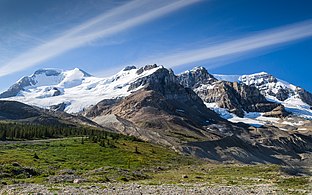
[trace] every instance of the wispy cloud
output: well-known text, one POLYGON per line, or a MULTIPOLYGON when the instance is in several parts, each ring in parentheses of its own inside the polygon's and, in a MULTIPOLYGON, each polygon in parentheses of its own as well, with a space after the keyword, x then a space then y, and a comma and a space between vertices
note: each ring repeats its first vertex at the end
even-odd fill
POLYGON ((72 49, 80 47, 99 38, 103 38, 114 35, 114 34, 147 22, 170 13, 174 11, 195 3, 201 0, 156 0, 158 1, 150 0, 135 0, 125 4, 103 14, 65 32, 61 35, 51 40, 45 42, 36 47, 31 49, 26 52, 14 57, 13 60, 9 61, 0 67, 0 76, 11 74, 36 65, 44 61, 54 57, 72 49))
MULTIPOLYGON (((312 20, 308 20, 302 22, 263 31, 238 39, 208 46, 209 47, 204 47, 192 49, 188 48, 181 51, 171 53, 166 50, 166 53, 155 55, 155 57, 142 60, 133 63, 131 64, 143 65, 153 63, 162 64, 168 67, 175 67, 192 63, 218 59, 219 58, 224 58, 228 59, 232 57, 239 55, 257 51, 260 49, 275 47, 291 43, 291 42, 310 37, 312 36, 312 20)), ((218 64, 219 67, 225 64, 218 64)))

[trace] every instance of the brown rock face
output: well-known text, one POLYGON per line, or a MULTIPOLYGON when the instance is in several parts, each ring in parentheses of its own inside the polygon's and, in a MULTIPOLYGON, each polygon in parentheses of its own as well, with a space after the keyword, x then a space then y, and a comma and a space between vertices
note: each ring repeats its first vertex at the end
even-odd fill
POLYGON ((187 72, 177 76, 180 83, 186 87, 191 87, 204 102, 209 103, 216 103, 219 107, 228 109, 231 112, 243 118, 245 112, 266 112, 270 111, 280 104, 268 102, 264 96, 260 92, 256 87, 244 85, 236 82, 218 81, 203 68, 191 72, 187 72), (194 77, 198 77, 195 80, 194 77))
POLYGON ((143 88, 126 97, 118 102, 111 105, 113 101, 105 100, 96 105, 87 112, 85 116, 90 116, 100 124, 104 125, 107 120, 105 116, 115 115, 119 121, 122 119, 134 124, 135 128, 128 129, 125 126, 116 130, 120 132, 135 135, 145 140, 172 146, 176 145, 184 140, 195 140, 212 139, 218 136, 206 130, 205 126, 222 123, 229 124, 226 120, 220 118, 217 114, 206 107, 203 102, 194 91, 179 84, 173 72, 164 68, 161 68, 151 75, 139 79, 130 85, 129 90, 134 89, 140 86, 144 86, 143 88), (101 123, 101 117, 103 123, 101 123))
POLYGON ((264 113, 263 117, 264 116, 267 117, 278 117, 280 118, 285 117, 290 114, 290 113, 286 111, 283 105, 281 105, 277 107, 272 110, 272 111, 264 113))

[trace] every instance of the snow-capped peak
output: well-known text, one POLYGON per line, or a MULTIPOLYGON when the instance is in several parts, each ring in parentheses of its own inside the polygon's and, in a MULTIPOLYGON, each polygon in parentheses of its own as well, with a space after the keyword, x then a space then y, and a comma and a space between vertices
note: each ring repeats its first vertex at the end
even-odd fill
POLYGON ((197 72, 206 71, 207 73, 207 71, 204 67, 200 66, 197 66, 191 69, 192 70, 187 70, 177 75, 187 74, 194 73, 192 72, 197 72))
POLYGON ((35 71, 35 73, 30 76, 23 77, 6 91, 0 94, 0 98, 4 98, 19 101, 33 105, 46 108, 52 107, 57 107, 57 105, 66 105, 65 111, 71 113, 76 113, 90 106, 95 104, 104 99, 120 98, 128 95, 132 92, 128 90, 131 84, 138 79, 152 74, 159 69, 163 68, 162 66, 152 65, 147 65, 138 69, 134 66, 126 67, 116 74, 107 78, 98 78, 93 76, 78 68, 64 71, 59 69, 42 69, 35 71))
POLYGON ((27 78, 30 82, 28 86, 24 86, 21 88, 26 89, 34 87, 47 86, 56 85, 63 86, 67 88, 75 86, 80 84, 85 77, 90 77, 91 75, 82 70, 78 68, 73 68, 75 69, 65 71, 60 69, 44 68, 46 69, 40 69, 36 71, 32 75, 27 78))
POLYGON ((267 100, 280 103, 284 105, 287 111, 294 113, 294 114, 308 118, 312 118, 312 112, 311 108, 312 104, 312 95, 308 92, 301 88, 282 80, 277 78, 270 74, 266 72, 261 72, 252 74, 239 76, 240 75, 213 75, 219 80, 223 80, 233 82, 235 81, 243 83, 247 85, 253 86, 259 89, 262 94, 267 98, 267 100))

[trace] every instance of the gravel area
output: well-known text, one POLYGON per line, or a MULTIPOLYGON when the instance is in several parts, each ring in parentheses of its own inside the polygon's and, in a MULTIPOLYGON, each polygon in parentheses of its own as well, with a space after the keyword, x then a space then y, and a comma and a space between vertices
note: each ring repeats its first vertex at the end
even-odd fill
POLYGON ((119 194, 140 195, 146 194, 177 195, 185 194, 186 195, 204 194, 225 195, 252 194, 262 195, 273 194, 282 194, 278 193, 277 189, 272 186, 264 185, 251 186, 247 187, 225 186, 218 186, 212 187, 201 184, 167 185, 150 185, 132 184, 110 183, 106 183, 104 184, 98 184, 89 186, 85 185, 76 186, 48 186, 33 184, 20 184, 4 186, 0 189, 0 194, 40 194, 52 194, 50 195, 59 194, 89 194, 87 195, 96 194, 110 194, 115 195, 119 194))

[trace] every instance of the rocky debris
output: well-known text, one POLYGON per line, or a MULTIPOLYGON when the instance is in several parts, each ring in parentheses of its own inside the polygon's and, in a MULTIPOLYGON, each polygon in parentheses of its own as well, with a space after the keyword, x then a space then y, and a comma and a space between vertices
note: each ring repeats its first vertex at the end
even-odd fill
POLYGON ((269 112, 265 112, 263 115, 263 116, 268 117, 278 117, 280 118, 288 116, 290 113, 286 111, 284 106, 283 105, 279 105, 279 106, 275 108, 271 111, 269 112))
POLYGON ((177 142, 181 142, 180 135, 184 134, 193 137, 193 139, 200 139, 205 137, 202 131, 207 131, 201 126, 220 121, 225 121, 218 117, 218 115, 204 106, 201 100, 197 96, 199 102, 188 100, 186 100, 191 98, 184 98, 184 102, 178 99, 168 99, 162 94, 153 90, 142 89, 125 98, 121 101, 105 112, 93 119, 104 126, 106 126, 107 122, 111 122, 118 132, 130 135, 134 135, 143 140, 149 141, 160 144, 172 146, 177 144, 177 142))
MULTIPOLYGON (((135 124, 128 120, 122 118, 114 114, 104 114, 106 115, 102 115, 94 117, 92 120, 98 124, 106 128, 108 128, 116 132, 123 133, 121 134, 128 135, 138 137, 142 136, 139 132, 138 128, 135 124)), ((146 142, 147 140, 144 139, 146 142)), ((140 138, 143 139, 142 137, 140 138)))
POLYGON ((85 180, 81 179, 74 179, 73 183, 75 184, 79 184, 85 182, 85 180))
POLYGON ((48 178, 48 182, 51 183, 61 183, 68 182, 73 183, 76 179, 76 183, 78 181, 82 182, 80 181, 86 181, 86 179, 82 178, 79 176, 72 174, 62 174, 64 175, 60 175, 50 176, 48 178))
POLYGON ((58 175, 71 175, 75 174, 75 170, 69 169, 62 169, 64 170, 60 170, 58 173, 58 175))
POLYGON ((282 192, 277 188, 272 185, 265 184, 261 185, 247 186, 211 186, 204 184, 193 184, 183 183, 178 185, 170 184, 150 185, 146 185, 131 183, 127 184, 119 183, 106 183, 104 184, 89 185, 71 186, 47 186, 35 184, 18 184, 5 186, 0 190, 0 194, 27 194, 32 193, 52 195, 55 194, 123 194, 159 194, 168 195, 191 194, 214 194, 219 195, 254 194, 262 195, 269 194, 278 194, 282 192))

